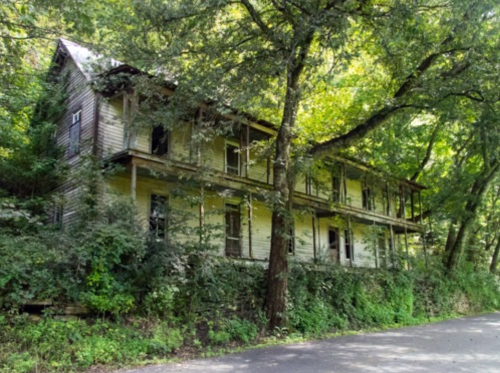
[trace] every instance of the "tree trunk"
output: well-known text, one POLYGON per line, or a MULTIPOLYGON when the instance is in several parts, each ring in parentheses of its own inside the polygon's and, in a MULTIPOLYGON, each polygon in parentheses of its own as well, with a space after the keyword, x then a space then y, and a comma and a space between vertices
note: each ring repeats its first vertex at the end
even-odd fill
POLYGON ((497 267, 499 255, 500 253, 500 240, 499 238, 495 247, 492 258, 490 266, 490 273, 495 274, 496 274, 497 267))
POLYGON ((464 214, 465 216, 461 223, 455 239, 453 243, 449 248, 446 260, 446 266, 449 271, 457 267, 465 243, 471 226, 472 226, 476 218, 477 212, 481 204, 483 199, 500 168, 500 163, 496 162, 488 167, 473 185, 468 197, 469 201, 467 202, 464 214))
POLYGON ((298 106, 300 101, 300 79, 314 34, 314 29, 304 36, 303 42, 292 53, 292 57, 287 70, 287 89, 281 124, 276 140, 276 148, 273 169, 274 174, 273 189, 276 195, 272 215, 272 228, 268 275, 267 280, 267 292, 265 306, 270 330, 283 325, 285 319, 288 276, 288 250, 290 242, 290 233, 293 222, 292 212, 294 188, 294 179, 291 168, 291 149, 293 133, 293 128, 295 124, 298 106))
POLYGON ((292 137, 292 130, 295 120, 298 103, 297 90, 298 84, 291 88, 292 76, 289 76, 288 91, 281 126, 276 139, 276 150, 273 168, 274 178, 273 184, 274 190, 278 197, 278 202, 274 204, 272 215, 272 227, 266 303, 266 313, 269 320, 270 330, 283 324, 286 308, 286 299, 288 272, 288 249, 290 241, 290 230, 292 225, 293 186, 290 182, 290 152, 292 137))

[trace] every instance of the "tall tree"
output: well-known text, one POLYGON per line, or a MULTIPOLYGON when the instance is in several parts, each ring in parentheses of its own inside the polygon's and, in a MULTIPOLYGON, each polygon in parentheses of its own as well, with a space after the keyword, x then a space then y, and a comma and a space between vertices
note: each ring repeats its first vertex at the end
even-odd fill
MULTIPOLYGON (((271 328, 281 324, 285 315, 288 263, 288 246, 293 200, 293 157, 298 151, 294 139, 307 123, 300 118, 314 119, 305 103, 316 95, 330 98, 324 101, 314 100, 314 113, 323 113, 332 107, 339 83, 356 63, 366 60, 372 71, 379 69, 376 94, 353 95, 341 127, 332 125, 327 114, 320 121, 323 137, 313 139, 321 143, 311 147, 309 155, 319 157, 351 147, 395 116, 404 113, 431 112, 458 97, 473 101, 478 99, 495 100, 493 86, 482 79, 497 80, 496 70, 498 34, 497 1, 398 0, 394 1, 308 0, 285 0, 279 1, 247 0, 231 1, 209 0, 147 1, 130 3, 125 0, 120 14, 114 14, 104 21, 108 30, 107 40, 116 46, 114 52, 129 63, 175 82, 177 87, 172 103, 182 105, 188 102, 194 106, 208 98, 219 104, 219 110, 224 111, 228 102, 233 106, 273 120, 278 125, 273 163, 274 187, 271 245, 266 309, 271 328)), ((369 81, 371 77, 365 76, 358 84, 369 81)))

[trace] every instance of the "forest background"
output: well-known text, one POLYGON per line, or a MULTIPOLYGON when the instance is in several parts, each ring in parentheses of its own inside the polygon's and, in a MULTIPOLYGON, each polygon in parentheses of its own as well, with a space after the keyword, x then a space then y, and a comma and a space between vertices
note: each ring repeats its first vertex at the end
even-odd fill
POLYGON ((496 271, 500 249, 499 110, 500 26, 497 1, 245 1, 140 1, 118 0, 24 1, 2 0, 0 11, 0 199, 0 284, 1 330, 0 365, 7 372, 61 371, 84 369, 96 364, 124 364, 141 362, 186 351, 204 351, 271 339, 394 324, 406 325, 459 312, 477 312, 498 308, 500 299, 496 271), (140 230, 130 201, 117 201, 101 210, 95 207, 95 189, 104 175, 92 159, 82 171, 81 222, 65 230, 46 222, 46 215, 58 200, 51 192, 68 170, 52 139, 54 127, 46 110, 64 110, 61 86, 46 79, 52 55, 59 36, 79 42, 93 50, 151 73, 160 80, 174 76, 179 88, 163 114, 172 122, 206 98, 231 105, 277 124, 278 136, 270 146, 274 159, 273 237, 268 272, 205 254, 216 248, 191 242, 181 245, 160 244, 140 230), (317 272, 307 265, 287 266, 287 236, 280 233, 290 222, 294 175, 314 166, 325 152, 355 157, 390 174, 425 184, 424 203, 425 234, 411 243, 410 269, 350 270, 337 267, 317 272), (96 317, 65 321, 57 319, 58 310, 70 301, 86 305, 96 317), (27 319, 23 306, 29 299, 53 299, 55 303, 37 323, 27 319))

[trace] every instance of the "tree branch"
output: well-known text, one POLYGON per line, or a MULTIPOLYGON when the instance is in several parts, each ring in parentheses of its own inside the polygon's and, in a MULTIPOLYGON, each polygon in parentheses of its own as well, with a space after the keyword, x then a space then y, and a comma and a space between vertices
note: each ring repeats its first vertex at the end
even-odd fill
POLYGON ((410 180, 412 181, 416 181, 426 166, 429 161, 431 157, 434 144, 438 133, 442 123, 438 123, 435 127, 430 137, 428 146, 426 150, 426 153, 420 164, 418 168, 413 175, 410 180))

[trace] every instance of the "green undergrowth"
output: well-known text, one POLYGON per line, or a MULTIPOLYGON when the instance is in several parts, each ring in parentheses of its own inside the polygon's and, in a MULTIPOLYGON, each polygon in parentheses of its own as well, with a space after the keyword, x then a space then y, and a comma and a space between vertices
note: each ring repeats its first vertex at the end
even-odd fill
POLYGON ((191 306, 193 312, 186 312, 186 302, 192 302, 192 294, 186 294, 188 288, 181 285, 175 290, 165 291, 169 294, 152 294, 148 301, 144 300, 144 307, 148 307, 148 313, 127 314, 117 318, 111 314, 83 319, 62 319, 47 314, 36 321, 24 314, 6 314, 0 317, 0 371, 7 373, 55 372, 83 371, 95 366, 111 368, 169 361, 200 356, 211 356, 277 344, 294 342, 420 324, 444 319, 467 313, 478 313, 499 308, 500 300, 496 280, 487 274, 464 270, 450 278, 426 271, 347 269, 341 267, 315 268, 305 265, 295 265, 290 274, 287 326, 264 334, 266 320, 261 315, 263 296, 261 289, 265 270, 259 265, 239 265, 233 262, 222 261, 213 265, 210 278, 218 292, 212 294, 208 292, 191 306))
POLYGON ((87 218, 64 230, 34 224, 27 220, 10 218, 0 229, 0 372, 10 373, 77 372, 99 366, 109 368, 200 356, 207 356, 259 346, 383 328, 421 324, 435 319, 494 310, 500 308, 500 295, 497 277, 476 268, 462 267, 454 272, 446 272, 440 265, 441 259, 431 257, 427 267, 417 258, 411 258, 411 270, 405 270, 404 258, 392 257, 393 269, 372 269, 350 268, 323 263, 291 263, 288 279, 287 311, 283 328, 267 331, 267 321, 263 313, 267 275, 265 265, 219 257, 220 248, 210 243, 220 240, 221 227, 205 224, 202 228, 186 225, 182 211, 171 211, 165 207, 169 230, 165 239, 150 236, 141 230, 132 204, 118 200, 97 211, 90 202, 82 212, 87 218), (91 313, 84 319, 61 319, 62 311, 70 302, 85 306, 91 313), (31 300, 46 300, 53 305, 41 311, 37 321, 26 315, 25 303, 31 300), (185 239, 176 241, 176 234, 185 239), (184 237, 195 237, 193 242, 184 237))

